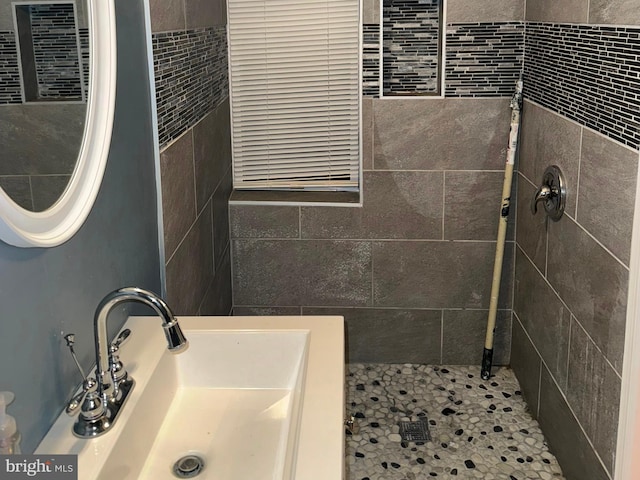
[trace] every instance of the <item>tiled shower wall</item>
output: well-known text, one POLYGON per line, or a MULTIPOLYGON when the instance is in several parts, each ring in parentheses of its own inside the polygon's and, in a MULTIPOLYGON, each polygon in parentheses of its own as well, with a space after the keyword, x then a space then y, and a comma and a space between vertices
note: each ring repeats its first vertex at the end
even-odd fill
POLYGON ((231 310, 231 268, 229 238, 228 201, 231 190, 231 153, 227 70, 226 21, 226 4, 224 0, 209 1, 191 0, 151 0, 150 4, 160 151, 167 299, 176 314, 227 315, 231 310))
POLYGON ((518 180, 517 243, 509 230, 495 363, 509 362, 508 352, 530 406, 539 421, 568 479, 613 479, 628 285, 628 269, 640 136, 637 44, 640 38, 640 15, 633 1, 569 1, 529 1, 525 16, 523 1, 475 2, 448 0, 445 99, 378 99, 379 35, 377 2, 365 0, 363 100, 364 136, 364 208, 259 206, 231 205, 235 313, 338 313, 346 317, 349 361, 478 363, 484 329, 495 234, 495 198, 499 198, 508 121, 508 101, 524 50, 525 92, 518 180), (566 174, 569 194, 566 216, 554 224, 530 213, 529 203, 547 165, 558 164, 566 174), (513 307, 513 337, 509 327, 513 307))
MULTIPOLYGON (((488 306, 510 115, 509 102, 523 60, 523 1, 485 2, 449 0, 446 34, 456 38, 447 49, 446 98, 378 98, 377 69, 379 62, 379 2, 364 0, 364 83, 363 87, 364 207, 280 206, 231 205, 231 225, 235 314, 276 313, 345 315, 349 362, 398 362, 466 364, 480 363, 488 306), (500 62, 484 60, 497 49, 505 54, 500 62)), ((514 246, 514 231, 509 229, 498 323, 495 363, 509 364, 514 246)))
POLYGON ((519 169, 512 363, 528 401, 568 479, 613 479, 619 410, 631 239, 640 139, 640 66, 637 55, 640 32, 640 15, 635 1, 603 2, 585 1, 527 1, 526 21, 525 98, 519 169), (566 176, 568 194, 566 215, 558 222, 546 222, 543 215, 532 216, 528 205, 547 165, 558 164, 566 176))

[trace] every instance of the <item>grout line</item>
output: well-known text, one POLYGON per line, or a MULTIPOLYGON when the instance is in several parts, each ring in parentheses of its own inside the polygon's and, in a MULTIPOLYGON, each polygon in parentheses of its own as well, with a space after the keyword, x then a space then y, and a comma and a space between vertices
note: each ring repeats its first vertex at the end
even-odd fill
POLYGON ((621 377, 620 373, 611 363, 608 358, 601 349, 590 334, 584 328, 578 317, 574 314, 572 310, 567 304, 559 293, 537 267, 530 257, 527 254, 518 244, 517 247, 522 253, 526 258, 534 269, 538 272, 546 284, 549 289, 553 292, 567 310, 576 320, 576 321, 585 332, 585 333, 589 339, 593 344, 600 352, 611 367, 618 376, 621 377))
POLYGON ((441 310, 441 316, 440 321, 441 325, 440 340, 440 363, 442 366, 444 359, 444 310, 441 310))
MULTIPOLYGON (((309 238, 289 237, 233 237, 233 240, 248 240, 263 241, 280 240, 303 241, 329 241, 346 242, 350 241, 357 242, 375 242, 422 243, 450 243, 471 244, 475 243, 480 244, 495 244, 497 240, 463 240, 459 239, 447 240, 438 239, 412 238, 407 239, 405 238, 340 238, 318 237, 309 238)), ((515 243, 515 240, 506 240, 507 243, 515 243)))
POLYGON ((204 293, 198 304, 197 313, 198 316, 207 315, 213 315, 213 314, 209 312, 205 313, 201 312, 208 293, 210 289, 215 281, 215 276, 213 276, 207 285, 208 286, 204 289, 204 293))
POLYGON ((577 318, 578 317, 573 316, 573 317, 580 328, 591 344, 602 357, 603 357, 605 361, 611 368, 622 382, 622 376, 617 370, 611 363, 605 354, 602 350, 596 343, 593 339, 591 335, 589 334, 581 323, 577 318))
POLYGON ((186 231, 186 232, 174 250, 166 261, 165 266, 169 264, 180 248, 194 228, 200 217, 205 210, 203 207, 203 210, 199 213, 186 231))
POLYGON ((544 224, 545 232, 545 270, 543 276, 546 278, 548 274, 548 269, 549 247, 549 223, 550 221, 548 216, 546 216, 544 224))
POLYGON ((575 194, 575 209, 574 214, 576 223, 579 223, 578 216, 579 197, 580 189, 580 181, 581 169, 583 145, 584 133, 584 126, 580 131, 580 138, 578 154, 578 168, 576 181, 575 194))
POLYGON ((370 242, 371 252, 371 304, 373 308, 375 305, 375 297, 374 266, 374 250, 373 241, 370 242))
POLYGON ((203 209, 206 209, 208 204, 210 204, 211 213, 210 211, 211 229, 210 233, 211 235, 211 242, 212 266, 212 273, 214 277, 217 271, 216 250, 215 234, 216 228, 215 229, 214 206, 214 198, 213 200, 214 193, 209 198, 203 209))
POLYGON ((441 239, 445 241, 445 222, 446 200, 446 171, 443 171, 442 174, 442 234, 441 239))
POLYGON ((542 374, 543 363, 541 357, 539 357, 538 360, 538 367, 539 369, 537 395, 536 414, 536 418, 537 418, 539 422, 540 409, 541 401, 541 396, 542 384, 541 386, 542 374))
POLYGON ((629 267, 620 259, 607 247, 601 242, 590 232, 583 226, 573 217, 569 214, 565 213, 565 215, 575 223, 577 227, 583 231, 586 234, 598 245, 615 260, 623 267, 629 272, 629 267))
POLYGON ((540 421, 541 401, 541 396, 542 386, 541 382, 542 378, 543 368, 546 370, 555 386, 558 390, 584 436, 591 447, 593 452, 600 462, 605 471, 608 473, 608 470, 605 466, 591 440, 566 397, 565 391, 559 386, 554 376, 549 369, 536 346, 530 337, 528 332, 524 327, 517 314, 515 316, 527 338, 533 347, 538 356, 540 365, 539 374, 538 394, 537 417, 538 422, 540 421))
POLYGON ((429 172, 433 173, 438 172, 463 173, 497 173, 504 174, 504 170, 490 169, 441 169, 443 168, 435 169, 406 169, 392 168, 390 169, 378 169, 364 170, 367 171, 385 172, 406 173, 419 173, 423 172, 425 173, 429 172))
POLYGON ((32 175, 28 175, 29 188, 30 192, 30 196, 31 206, 32 210, 35 210, 34 192, 33 188, 32 179, 32 175))
POLYGON ((565 388, 568 389, 568 381, 570 364, 571 352, 572 345, 571 344, 572 333, 574 321, 577 322, 577 318, 572 314, 570 314, 569 321, 569 327, 567 344, 566 357, 567 355, 566 362, 566 368, 567 376, 565 388))
POLYGON ((196 150, 195 141, 194 128, 190 128, 188 133, 191 135, 191 143, 192 147, 191 152, 191 162, 193 177, 193 186, 194 208, 197 217, 199 215, 198 208, 197 188, 197 184, 196 177, 197 177, 195 163, 196 150))
MULTIPOLYGON (((486 309, 455 307, 448 308, 422 307, 408 307, 386 306, 377 306, 359 305, 355 306, 351 305, 304 305, 305 308, 322 309, 332 309, 353 310, 357 309, 372 310, 404 311, 409 310, 432 312, 443 312, 452 311, 459 312, 463 311, 482 312, 488 312, 488 308, 486 309)), ((285 308, 295 307, 291 305, 276 305, 244 304, 242 305, 238 305, 238 307, 260 308, 264 307, 285 308)), ((498 309, 499 312, 510 312, 512 309, 498 309)))
MULTIPOLYGON (((554 385, 558 390, 571 414, 575 420, 580 430, 584 436, 592 450, 597 459, 600 463, 603 469, 607 474, 610 477, 609 469, 606 466, 599 453, 595 447, 591 438, 587 433, 585 427, 583 426, 567 398, 564 391, 561 389, 553 375, 551 373, 543 359, 541 358, 542 364, 548 373, 554 385)), ((540 401, 538 407, 540 412, 540 401)), ((541 373, 542 375, 542 368, 541 373)))
POLYGON ((187 30, 187 13, 186 2, 189 0, 182 0, 182 7, 184 19, 184 29, 187 30))

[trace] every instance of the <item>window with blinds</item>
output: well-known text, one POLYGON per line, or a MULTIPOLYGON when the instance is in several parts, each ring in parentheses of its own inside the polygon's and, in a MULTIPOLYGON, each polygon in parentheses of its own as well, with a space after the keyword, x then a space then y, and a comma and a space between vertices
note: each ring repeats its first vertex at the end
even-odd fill
POLYGON ((230 87, 234 182, 235 189, 273 189, 358 190, 360 178, 360 37, 360 0, 228 0, 228 16, 230 87))

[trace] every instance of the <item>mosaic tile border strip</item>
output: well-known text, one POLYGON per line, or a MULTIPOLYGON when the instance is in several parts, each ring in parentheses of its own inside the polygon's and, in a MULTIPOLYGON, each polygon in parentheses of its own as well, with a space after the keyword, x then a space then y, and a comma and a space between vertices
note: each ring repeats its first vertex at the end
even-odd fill
MULTIPOLYGON (((0 105, 9 104, 22 104, 22 85, 18 61, 17 45, 15 39, 15 33, 12 31, 0 31, 0 105)), ((82 80, 86 92, 88 92, 89 78, 89 32, 87 28, 79 28, 78 31, 80 46, 82 80)), ((75 93, 78 101, 80 97, 77 85, 77 77, 73 79, 76 88, 75 93)), ((74 38, 74 49, 76 44, 74 38)), ((77 64, 76 66, 76 77, 77 75, 77 64)))
POLYGON ((438 0, 383 0, 383 85, 384 95, 401 95, 438 94, 440 86, 440 46, 442 1, 438 0))
POLYGON ((525 51, 524 90, 525 97, 564 116, 635 149, 640 148, 640 28, 528 22, 526 28, 525 51))
POLYGON ((362 95, 377 97, 379 96, 380 82, 380 57, 379 48, 380 30, 378 24, 363 24, 363 43, 362 64, 363 76, 362 95))
POLYGON ((87 97, 88 95, 89 84, 90 62, 90 49, 89 28, 79 28, 78 30, 80 45, 80 49, 82 72, 82 79, 87 97))
POLYGON ((177 138, 194 125, 228 96, 228 69, 226 28, 222 26, 153 34, 152 38, 160 149, 177 138))
MULTIPOLYGON (((515 82, 518 78, 524 61, 525 24, 521 22, 488 22, 484 23, 452 23, 447 25, 446 32, 445 97, 508 97, 512 95, 515 82)), ((379 24, 363 24, 363 95, 378 98, 379 94, 379 69, 380 63, 379 24)), ((407 84, 402 86, 408 96, 415 93, 412 85, 407 79, 407 84)), ((400 90, 395 94, 402 94, 400 90)), ((399 76, 396 80, 401 81, 399 76)))
POLYGON ((446 39, 445 97, 502 97, 512 95, 515 84, 521 74, 524 58, 524 37, 525 27, 523 22, 497 22, 495 23, 478 23, 474 24, 452 23, 447 26, 446 39))
POLYGON ((33 45, 33 52, 35 63, 38 99, 59 100, 82 100, 81 68, 76 33, 76 25, 73 4, 63 4, 30 5, 31 33, 33 45))
POLYGON ((22 103, 21 90, 21 86, 18 63, 17 49, 15 39, 15 35, 13 31, 0 31, 0 105, 5 104, 17 104, 22 103))

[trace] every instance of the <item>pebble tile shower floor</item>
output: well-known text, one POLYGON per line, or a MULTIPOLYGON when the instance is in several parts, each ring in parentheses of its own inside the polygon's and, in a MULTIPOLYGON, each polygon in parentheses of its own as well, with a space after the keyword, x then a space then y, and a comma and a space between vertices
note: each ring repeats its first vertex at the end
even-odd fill
POLYGON ((493 368, 491 380, 483 381, 480 377, 480 366, 446 366, 371 364, 349 364, 347 371, 347 413, 355 416, 355 431, 346 435, 346 462, 347 480, 424 480, 436 478, 502 480, 563 480, 561 470, 555 458, 549 451, 537 422, 529 414, 514 374, 509 368, 493 368), (426 420, 432 441, 406 441, 407 435, 401 437, 400 424, 404 422, 403 427, 423 425, 426 420))

